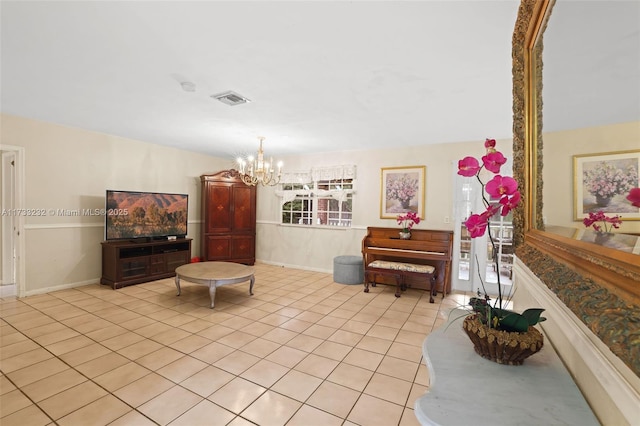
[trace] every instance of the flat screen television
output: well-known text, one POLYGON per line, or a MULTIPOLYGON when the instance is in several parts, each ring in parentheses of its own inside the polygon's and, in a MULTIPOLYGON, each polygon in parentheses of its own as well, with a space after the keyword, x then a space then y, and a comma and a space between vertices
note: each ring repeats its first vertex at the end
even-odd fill
POLYGON ((136 239, 161 239, 171 236, 182 238, 187 235, 188 198, 187 194, 124 191, 116 190, 106 190, 106 209, 105 240, 136 239))

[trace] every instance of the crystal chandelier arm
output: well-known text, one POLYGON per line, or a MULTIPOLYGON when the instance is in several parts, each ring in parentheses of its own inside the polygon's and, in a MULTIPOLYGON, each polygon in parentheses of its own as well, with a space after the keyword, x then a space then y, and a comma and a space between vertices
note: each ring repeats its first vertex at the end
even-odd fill
POLYGON ((259 137, 259 148, 257 154, 257 158, 249 157, 247 161, 240 159, 238 161, 241 176, 244 183, 251 186, 255 186, 259 183, 265 186, 274 186, 278 184, 282 175, 282 162, 278 162, 278 172, 275 176, 273 157, 270 157, 269 162, 265 162, 264 159, 263 143, 264 137, 259 137))

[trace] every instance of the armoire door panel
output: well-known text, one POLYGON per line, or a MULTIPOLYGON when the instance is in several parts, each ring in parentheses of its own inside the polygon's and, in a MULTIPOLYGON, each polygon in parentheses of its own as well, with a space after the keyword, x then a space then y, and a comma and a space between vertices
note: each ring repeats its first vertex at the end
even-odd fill
POLYGON ((206 239, 207 250, 207 254, 206 261, 217 261, 228 260, 232 258, 231 251, 231 238, 227 236, 207 236, 206 239))
POLYGON ((254 256, 255 250, 254 244, 255 239, 254 236, 235 236, 231 241, 231 252, 233 258, 249 258, 254 256))
POLYGON ((255 190, 251 187, 245 186, 235 186, 233 192, 233 228, 237 231, 243 231, 250 230, 255 228, 255 201, 251 198, 254 198, 255 190))
POLYGON ((219 232, 230 232, 232 228, 232 207, 231 203, 232 195, 232 187, 225 185, 214 185, 208 184, 207 193, 207 198, 208 202, 206 206, 206 233, 219 232))

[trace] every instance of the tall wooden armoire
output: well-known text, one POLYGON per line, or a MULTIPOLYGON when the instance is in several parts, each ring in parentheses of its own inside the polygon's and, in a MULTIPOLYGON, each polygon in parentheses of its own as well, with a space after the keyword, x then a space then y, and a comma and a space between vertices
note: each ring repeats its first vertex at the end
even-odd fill
POLYGON ((253 265, 255 261, 256 215, 256 187, 247 185, 242 181, 238 171, 232 169, 222 171, 214 174, 201 176, 202 190, 202 216, 204 221, 201 238, 201 253, 204 261, 227 261, 253 265))

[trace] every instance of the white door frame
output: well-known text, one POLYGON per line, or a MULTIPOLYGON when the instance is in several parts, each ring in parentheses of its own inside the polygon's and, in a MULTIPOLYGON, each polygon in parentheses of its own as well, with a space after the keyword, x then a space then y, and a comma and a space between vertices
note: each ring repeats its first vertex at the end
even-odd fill
POLYGON ((3 164, 2 171, 2 185, 7 185, 2 188, 2 200, 0 200, 3 209, 11 209, 12 220, 5 220, 6 214, 1 222, 2 230, 2 256, 3 274, 6 267, 12 270, 11 274, 15 280, 14 285, 0 286, 0 297, 18 296, 22 297, 26 292, 24 215, 14 214, 15 212, 25 208, 25 192, 24 188, 25 180, 25 151, 24 147, 0 144, 3 164), (6 170, 5 161, 12 167, 6 170))
POLYGON ((465 279, 460 277, 461 252, 461 230, 466 220, 471 213, 479 211, 483 208, 482 200, 480 196, 480 185, 475 179, 465 178, 457 174, 457 162, 453 162, 453 166, 454 174, 453 178, 454 186, 454 195, 453 200, 454 204, 453 215, 454 232, 453 263, 452 267, 453 273, 453 289, 466 292, 482 290, 478 271, 482 271, 486 264, 481 260, 486 258, 486 242, 484 238, 475 238, 470 240, 468 267, 468 275, 465 279))
MULTIPOLYGON (((453 213, 454 231, 453 281, 453 289, 461 291, 485 292, 490 295, 498 295, 498 282, 489 282, 487 278, 487 267, 492 268, 491 261, 487 259, 490 227, 488 226, 485 235, 470 240, 469 262, 468 278, 460 278, 459 268, 462 261, 461 256, 461 232, 464 223, 470 214, 483 212, 486 208, 482 199, 480 183, 474 178, 463 177, 457 174, 457 162, 453 163, 454 174, 453 180, 454 184, 454 209, 453 213)), ((507 282, 501 281, 501 288, 503 294, 511 291, 511 281, 507 282)), ((498 224, 503 225, 503 221, 501 218, 498 224)), ((509 161, 505 166, 510 166, 509 161)))

